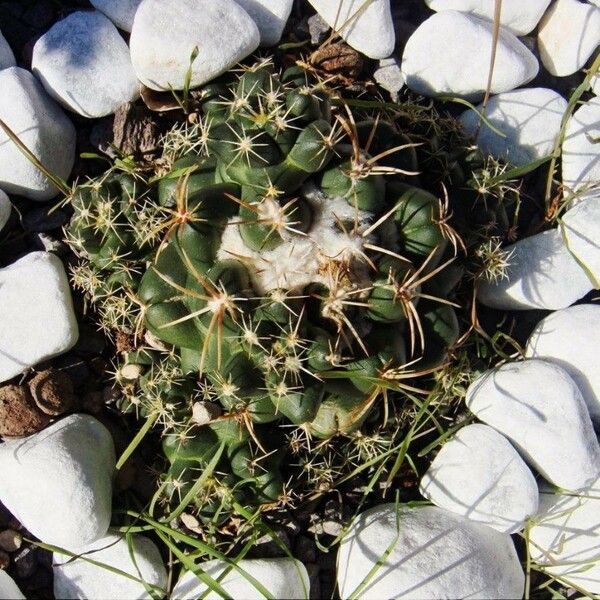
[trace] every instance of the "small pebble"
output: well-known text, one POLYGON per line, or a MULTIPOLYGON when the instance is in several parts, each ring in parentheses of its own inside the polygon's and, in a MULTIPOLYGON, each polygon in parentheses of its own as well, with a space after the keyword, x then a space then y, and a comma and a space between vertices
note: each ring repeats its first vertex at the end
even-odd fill
POLYGON ((10 553, 15 552, 21 548, 23 539, 20 533, 11 529, 8 529, 0 532, 0 549, 10 553))

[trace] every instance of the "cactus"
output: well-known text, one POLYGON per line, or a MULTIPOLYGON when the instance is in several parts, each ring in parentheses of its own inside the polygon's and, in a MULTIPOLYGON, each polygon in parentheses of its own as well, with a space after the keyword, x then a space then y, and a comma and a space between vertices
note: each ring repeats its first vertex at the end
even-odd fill
POLYGON ((409 138, 379 116, 357 120, 352 111, 333 108, 327 89, 296 66, 280 74, 265 61, 206 85, 197 95, 199 106, 191 122, 175 128, 164 138, 164 153, 153 175, 120 172, 113 168, 101 178, 79 186, 73 194, 74 215, 67 236, 82 261, 73 268, 73 279, 96 307, 104 330, 123 332, 135 338, 134 349, 124 353, 116 369, 121 408, 156 416, 164 427, 163 448, 169 464, 163 479, 165 495, 175 503, 190 490, 202 469, 221 447, 219 467, 195 498, 199 516, 210 516, 236 503, 274 503, 287 494, 280 468, 290 439, 328 440, 338 435, 352 440, 366 423, 381 418, 383 402, 390 392, 402 397, 403 380, 438 368, 458 337, 458 322, 450 297, 460 274, 452 266, 458 239, 449 225, 446 205, 418 186, 416 152, 409 138))

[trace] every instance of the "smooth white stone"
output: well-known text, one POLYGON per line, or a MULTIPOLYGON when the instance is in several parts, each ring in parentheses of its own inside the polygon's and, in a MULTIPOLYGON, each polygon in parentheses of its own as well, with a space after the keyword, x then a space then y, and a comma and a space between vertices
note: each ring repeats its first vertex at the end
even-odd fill
POLYGON ((600 144, 594 142, 600 138, 600 97, 594 97, 577 109, 567 123, 562 149, 562 182, 567 195, 574 194, 576 200, 590 195, 596 195, 600 190, 600 144))
POLYGON ((139 93, 139 85, 131 64, 128 46, 113 23, 100 11, 77 11, 58 22, 46 33, 40 37, 33 48, 32 69, 50 95, 68 109, 88 118, 97 118, 113 113, 123 104, 134 101, 139 93))
POLYGON ((406 505, 384 504, 364 512, 355 519, 340 545, 338 556, 338 585, 341 598, 346 599, 354 593, 378 562, 383 561, 371 579, 357 596, 364 600, 379 600, 386 598, 418 599, 461 598, 521 598, 524 586, 524 576, 511 537, 486 526, 437 507, 425 506, 410 508, 406 505))
POLYGON ((15 66, 16 62, 14 54, 8 43, 0 30, 0 70, 10 67, 15 66))
MULTIPOLYGON (((493 38, 493 25, 488 21, 472 15, 450 10, 434 14, 421 24, 409 39, 404 50, 402 68, 408 88, 426 96, 448 94, 474 99, 482 98, 487 87, 493 38)), ((495 94, 509 91, 530 81, 537 75, 539 66, 536 57, 509 31, 501 28, 498 40, 491 93, 495 94)))
POLYGON ((0 233, 8 221, 12 210, 12 205, 7 195, 0 189, 0 233))
POLYGON ((577 203, 563 214, 560 226, 566 244, 569 250, 584 269, 594 284, 596 289, 600 289, 600 188, 595 197, 588 197, 577 203))
MULTIPOLYGON (((54 593, 56 598, 65 599, 103 600, 109 598, 124 600, 139 600, 151 598, 142 582, 167 590, 167 573, 161 556, 155 544, 145 537, 138 535, 131 535, 133 561, 127 539, 121 535, 111 533, 84 547, 66 549, 76 554, 81 554, 92 560, 117 569, 138 579, 134 581, 100 566, 95 565, 81 558, 72 560, 70 556, 56 552, 53 555, 54 593)), ((165 596, 159 593, 159 597, 165 596)))
POLYGON ((600 43, 600 10, 590 4, 576 0, 556 0, 549 9, 540 22, 538 37, 538 47, 543 65, 553 76, 567 76, 582 68, 595 49, 600 43))
MULTIPOLYGON (((514 35, 519 36, 525 35, 532 31, 536 26, 550 3, 550 0, 528 0, 524 2, 520 0, 503 0, 501 9, 500 20, 501 25, 511 31, 514 35)), ((426 4, 433 10, 437 11, 452 10, 474 14, 476 16, 492 21, 494 20, 495 2, 487 0, 425 0, 426 4)))
POLYGON ((64 548, 79 548, 105 535, 111 519, 112 479, 115 466, 115 452, 111 435, 101 423, 91 416, 76 413, 59 421, 42 431, 26 438, 9 440, 0 445, 0 500, 6 507, 31 533, 44 542, 64 548))
POLYGON ((13 600, 25 600, 25 597, 22 593, 17 585, 11 577, 4 570, 0 570, 0 599, 13 600))
POLYGON ((142 0, 90 0, 91 4, 106 15, 117 27, 130 33, 132 28, 135 14, 142 0))
POLYGON ((136 14, 130 40, 131 57, 137 77, 148 87, 156 90, 183 89, 194 48, 198 47, 198 56, 191 66, 191 88, 197 87, 226 71, 255 50, 260 43, 260 33, 255 23, 245 10, 233 0, 147 0, 143 0, 136 14))
POLYGON ((14 263, 0 270, 0 354, 0 383, 7 380, 40 362, 66 352, 78 341, 78 327, 73 308, 68 279, 61 261, 54 255, 44 252, 32 252, 14 263))
POLYGON ((513 533, 522 529, 526 519, 538 511, 538 487, 533 474, 507 439, 490 426, 479 424, 473 424, 464 427, 454 436, 444 444, 420 482, 421 494, 439 507, 480 522, 505 533, 513 533))
MULTIPOLYGON (((63 179, 67 179, 72 169, 75 153, 76 132, 74 126, 62 110, 46 93, 42 86, 31 73, 18 67, 12 67, 0 71, 0 117, 51 173, 63 179)), ((9 193, 21 195, 34 200, 46 200, 55 196, 59 191, 21 152, 2 130, 0 132, 0 188, 9 193)))
MULTIPOLYGON (((484 114, 493 126, 506 136, 502 138, 482 121, 479 127, 480 119, 478 112, 468 109, 459 119, 469 135, 474 136, 479 128, 477 144, 482 151, 517 166, 523 165, 550 155, 560 130, 561 121, 567 106, 567 101, 555 91, 545 88, 527 88, 499 94, 490 98, 484 114)), ((483 113, 483 105, 478 105, 479 114, 483 113)))
POLYGON ((574 587, 584 590, 590 594, 600 594, 600 480, 596 480, 592 485, 576 495, 555 493, 549 490, 542 492, 540 499, 540 510, 535 524, 529 531, 529 551, 534 562, 543 565, 547 572, 564 580, 565 587, 574 587))
POLYGON ((581 304, 552 313, 539 322, 529 338, 526 349, 526 357, 539 358, 558 364, 573 378, 582 394, 593 420, 600 423, 600 370, 598 366, 598 356, 600 356, 600 304, 581 304))
MULTIPOLYGON (((310 586, 308 575, 305 567, 300 561, 288 558, 273 558, 269 559, 245 559, 237 562, 238 568, 231 568, 228 574, 218 581, 219 585, 227 592, 227 596, 234 599, 255 600, 264 600, 264 595, 238 570, 242 569, 246 575, 256 580, 265 587, 273 598, 284 598, 292 600, 309 598, 310 586)), ((208 588, 193 572, 185 572, 175 586, 171 595, 172 600, 195 600, 201 596, 209 600, 217 600, 222 597, 214 591, 207 592, 208 588)), ((203 571, 215 580, 228 568, 229 564, 219 560, 212 560, 198 564, 203 571)))
POLYGON ((262 46, 272 46, 278 43, 280 40, 293 6, 293 0, 235 0, 252 18, 255 22, 259 30, 261 43, 262 46))
POLYGON ((371 58, 376 59, 386 58, 392 54, 395 44, 395 34, 390 7, 390 0, 372 0, 368 5, 362 0, 309 0, 310 3, 327 24, 339 34, 350 46, 371 58))
POLYGON ((400 91, 404 87, 405 82, 398 59, 395 57, 390 57, 379 61, 379 66, 375 71, 373 75, 376 82, 384 89, 389 92, 393 100, 396 101, 400 91))
POLYGON ((466 397, 466 405, 478 418, 510 439, 529 463, 533 466, 550 482, 565 489, 576 490, 584 487, 594 480, 600 472, 600 449, 585 401, 575 383, 566 371, 554 363, 539 359, 529 359, 520 362, 510 363, 484 373, 469 386, 466 397))
POLYGON ((537 309, 557 310, 569 306, 587 294, 593 287, 592 282, 567 248, 559 229, 553 229, 523 239, 504 248, 510 265, 507 270, 506 277, 495 282, 483 281, 478 289, 478 299, 487 306, 503 310, 514 310, 537 309))

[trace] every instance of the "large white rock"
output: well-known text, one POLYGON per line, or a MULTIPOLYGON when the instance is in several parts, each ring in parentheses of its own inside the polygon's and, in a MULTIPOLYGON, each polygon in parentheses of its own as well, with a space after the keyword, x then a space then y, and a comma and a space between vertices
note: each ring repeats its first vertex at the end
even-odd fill
MULTIPOLYGON (((246 576, 250 577, 258 581, 270 594, 274 598, 284 598, 292 600, 309 598, 310 586, 308 575, 305 567, 300 561, 288 558, 274 558, 270 559, 245 559, 238 562, 238 568, 231 568, 223 578, 218 580, 219 585, 227 592, 227 597, 248 600, 261 600, 265 597, 246 576), (246 575, 242 574, 239 569, 243 570, 246 575)), ((218 593, 211 591, 204 595, 210 589, 192 572, 185 572, 175 586, 171 595, 172 600, 195 600, 201 597, 211 600, 216 600, 222 597, 218 593)), ((212 560, 197 565, 208 575, 216 581, 230 565, 220 560, 212 560)))
MULTIPOLYGON (((58 105, 46 93, 41 85, 31 73, 18 67, 12 67, 0 71, 0 117, 51 173, 64 179, 68 178, 74 162, 76 134, 74 126, 58 105)), ((0 187, 7 192, 22 195, 35 200, 46 200, 58 194, 56 187, 24 156, 13 142, 0 129, 0 187)))
POLYGON ((596 195, 600 189, 600 146, 597 142, 600 137, 600 97, 594 97, 576 110, 567 123, 564 140, 562 146, 562 180, 566 195, 575 194, 577 198, 585 197, 595 189, 596 195))
POLYGON ((411 508, 405 505, 384 504, 362 513, 354 520, 340 545, 338 556, 338 583, 341 599, 347 598, 355 592, 379 560, 383 561, 357 597, 366 600, 378 600, 385 598, 419 599, 460 598, 521 598, 524 585, 524 575, 510 536, 468 519, 437 507, 423 506, 411 508))
MULTIPOLYGON (((534 29, 550 3, 550 0, 529 0, 525 2, 518 0, 503 0, 501 10, 500 23, 514 34, 518 36, 526 35, 534 29)), ((488 0, 425 0, 426 4, 434 11, 455 10, 473 14, 491 21, 494 20, 495 3, 488 0)))
POLYGON ((539 358, 556 363, 569 373, 581 392, 593 420, 600 423, 600 370, 598 366, 598 356, 600 356, 600 304, 582 304, 554 312, 539 322, 527 342, 526 357, 539 358))
POLYGON ((540 499, 540 512, 529 532, 529 550, 533 561, 543 566, 548 573, 561 578, 567 587, 574 587, 585 591, 590 594, 600 594, 600 480, 596 480, 592 485, 576 495, 555 493, 549 490, 542 493, 540 499))
POLYGON ((16 65, 15 57, 13 52, 1 31, 0 32, 0 70, 16 65))
POLYGON ((68 279, 61 261, 54 255, 44 252, 32 252, 0 271, 0 355, 0 382, 5 381, 40 362, 65 352, 78 341, 78 325, 73 309, 68 279))
POLYGON ((25 600, 25 597, 22 593, 17 585, 11 577, 4 570, 0 570, 0 599, 13 600, 25 600))
POLYGON ((487 306, 504 310, 542 309, 555 310, 569 306, 593 289, 593 284, 566 246, 562 237, 560 229, 553 229, 523 239, 505 248, 509 264, 505 277, 494 281, 482 281, 478 289, 478 299, 487 306))
POLYGON ((538 46, 542 63, 551 74, 557 76, 567 76, 582 68, 595 49, 600 43, 600 10, 588 3, 575 0, 556 0, 541 20, 538 35, 538 46))
POLYGON ((64 548, 79 548, 98 539, 106 534, 111 516, 112 477, 115 466, 115 452, 111 435, 99 421, 88 415, 75 414, 59 421, 42 431, 26 438, 9 440, 0 445, 0 500, 30 532, 44 542, 64 548))
POLYGON ((491 427, 480 424, 473 424, 464 427, 453 437, 444 444, 420 482, 420 492, 437 506, 480 522, 506 533, 513 533, 521 530, 526 519, 536 513, 538 506, 538 487, 533 474, 507 439, 491 427))
MULTIPOLYGON (((567 101, 555 91, 545 88, 527 88, 499 94, 490 98, 484 114, 494 127, 503 133, 505 137, 500 136, 480 120, 478 112, 469 109, 459 118, 468 134, 474 136, 479 128, 477 144, 482 151, 517 166, 523 165, 551 154, 560 129, 562 117, 567 107, 567 101)), ((483 105, 478 107, 479 114, 483 112, 483 105)))
MULTIPOLYGON (((89 545, 75 549, 67 548, 71 552, 84 555, 84 557, 111 567, 136 578, 132 580, 120 574, 112 572, 101 566, 95 565, 81 558, 73 560, 70 556, 56 552, 53 555, 54 593, 56 598, 69 599, 103 600, 107 598, 113 598, 121 600, 144 600, 152 597, 146 590, 144 583, 166 590, 167 584, 167 573, 160 554, 155 544, 144 536, 131 535, 132 557, 127 539, 122 536, 110 533, 89 545)), ((164 597, 164 593, 157 593, 157 597, 164 597)))
POLYGON ((352 47, 373 59, 382 59, 391 55, 395 45, 395 34, 390 7, 390 0, 372 0, 368 4, 361 0, 309 0, 310 3, 324 20, 352 47))
POLYGON ((266 46, 271 46, 277 44, 280 40, 293 6, 293 0, 235 0, 252 17, 259 29, 261 45, 266 46))
POLYGON ((98 118, 114 112, 123 104, 134 101, 138 95, 139 84, 132 67, 128 46, 111 21, 99 11, 78 11, 59 21, 46 33, 40 37, 33 48, 32 69, 44 86, 47 92, 65 107, 88 118, 98 118))
MULTIPOLYGON (((402 68, 408 87, 425 96, 448 94, 474 99, 483 97, 487 84, 493 36, 493 25, 488 21, 472 15, 450 10, 434 14, 421 24, 409 39, 404 50, 402 68)), ((534 55, 509 31, 501 28, 497 46, 495 65, 491 88, 493 94, 509 91, 528 82, 538 74, 538 62, 534 55)))
POLYGON ((566 371, 556 364, 540 359, 528 359, 520 362, 510 363, 484 373, 469 386, 466 397, 466 405, 479 419, 491 426, 511 440, 529 463, 533 466, 550 482, 564 489, 576 490, 584 487, 594 480, 600 472, 600 449, 585 402, 575 383, 566 371))
POLYGON ((560 226, 567 247, 579 263, 586 271, 596 289, 600 289, 600 188, 594 197, 587 197, 576 203, 568 210, 563 215, 560 226))
POLYGON ((233 0, 147 0, 143 0, 136 14, 130 40, 131 57, 137 77, 148 87, 156 90, 183 89, 193 50, 198 47, 198 56, 192 65, 191 88, 196 87, 219 75, 253 52, 259 46, 260 34, 256 24, 246 11, 233 0))
POLYGON ((106 15, 117 27, 125 31, 130 32, 132 28, 135 14, 142 0, 90 0, 91 4, 106 15))
POLYGON ((0 189, 0 232, 4 228, 10 216, 12 208, 12 205, 7 195, 0 189))

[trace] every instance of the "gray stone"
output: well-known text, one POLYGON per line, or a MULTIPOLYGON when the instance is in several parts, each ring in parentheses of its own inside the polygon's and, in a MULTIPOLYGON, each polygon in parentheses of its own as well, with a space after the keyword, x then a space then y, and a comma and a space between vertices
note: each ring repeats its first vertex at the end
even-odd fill
POLYGON ((384 89, 390 93, 393 101, 397 101, 400 90, 404 87, 405 81, 400 66, 399 60, 395 57, 390 57, 379 61, 379 66, 375 71, 373 76, 376 82, 384 89))
POLYGON ((15 57, 13 52, 1 31, 0 32, 0 70, 16 65, 15 57))
POLYGON ((12 205, 7 195, 0 189, 0 233, 8 221, 12 210, 12 205))

